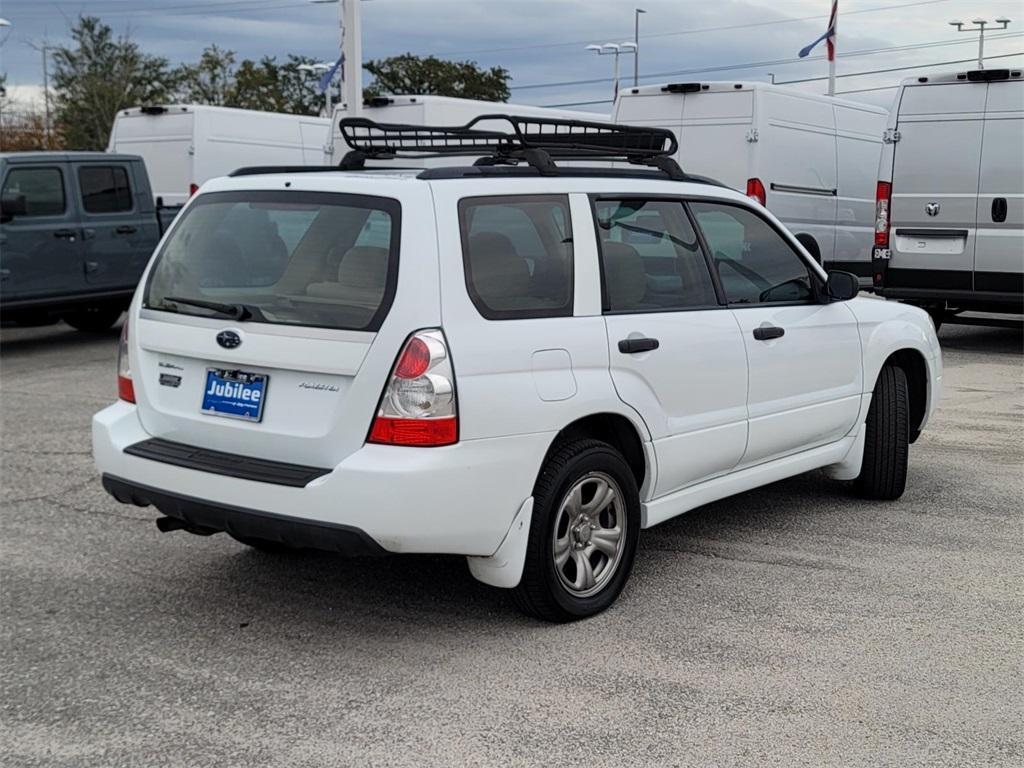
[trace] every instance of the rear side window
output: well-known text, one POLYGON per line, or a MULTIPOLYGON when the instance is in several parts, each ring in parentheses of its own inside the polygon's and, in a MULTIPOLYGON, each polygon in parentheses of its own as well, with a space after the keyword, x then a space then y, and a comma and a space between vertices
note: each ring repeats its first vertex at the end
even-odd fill
POLYGON ((200 195, 179 218, 158 255, 147 286, 143 305, 151 309, 210 317, 225 317, 225 310, 244 308, 249 321, 355 330, 377 330, 390 307, 397 282, 400 206, 395 200, 365 196, 326 193, 249 191, 200 195), (218 310, 190 304, 189 300, 224 305, 218 310))
POLYGON ((132 196, 126 169, 121 166, 85 166, 78 169, 78 176, 84 210, 89 213, 111 213, 132 210, 132 196))
POLYGON ((0 206, 6 201, 14 202, 23 197, 25 213, 18 218, 59 215, 64 213, 66 205, 62 172, 56 168, 17 168, 10 171, 5 179, 0 197, 0 206))
POLYGON ((517 196, 513 197, 471 198, 460 201, 459 210, 466 284, 470 296, 481 315, 489 319, 508 319, 571 316, 573 309, 573 254, 568 199, 564 196, 517 196))
POLYGON ((717 306, 717 298, 711 276, 696 234, 681 201, 631 199, 601 200, 595 202, 604 283, 605 309, 610 312, 658 312, 717 306))
POLYGON ((751 211, 738 206, 713 203, 693 202, 691 208, 710 250, 729 304, 804 303, 815 299, 808 266, 779 233, 763 219, 751 211))

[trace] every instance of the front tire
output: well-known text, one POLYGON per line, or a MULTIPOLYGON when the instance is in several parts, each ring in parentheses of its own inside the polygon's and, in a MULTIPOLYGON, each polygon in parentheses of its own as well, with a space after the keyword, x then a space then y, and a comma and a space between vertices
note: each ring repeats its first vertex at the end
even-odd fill
POLYGON ((889 364, 882 368, 874 389, 867 419, 864 452, 861 471, 854 484, 858 493, 866 498, 884 500, 895 500, 903 494, 906 485, 909 449, 909 395, 906 375, 902 368, 889 364))
POLYGON ((552 622, 567 622, 594 615, 608 608, 620 594, 632 568, 638 539, 640 514, 639 495, 632 471, 620 453, 608 444, 595 440, 582 440, 564 444, 555 450, 543 467, 534 489, 534 506, 523 574, 520 583, 513 591, 513 598, 519 608, 529 615, 552 622))

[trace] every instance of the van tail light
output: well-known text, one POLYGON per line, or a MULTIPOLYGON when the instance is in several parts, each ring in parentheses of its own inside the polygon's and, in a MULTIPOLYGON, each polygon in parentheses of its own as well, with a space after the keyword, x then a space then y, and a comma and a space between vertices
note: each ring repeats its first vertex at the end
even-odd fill
POLYGON ((876 211, 874 245, 879 248, 889 248, 891 195, 891 182, 878 181, 876 189, 876 211))
POLYGON ((431 447, 449 445, 458 442, 458 421, 453 370, 445 338, 440 328, 415 332, 405 343, 390 374, 367 439, 371 443, 393 445, 431 447))
POLYGON ((119 399, 132 403, 136 402, 129 360, 129 322, 127 317, 122 328, 118 352, 117 373, 118 395, 119 399))
POLYGON ((746 192, 747 196, 759 202, 762 206, 766 206, 766 191, 764 186, 760 179, 756 178, 749 178, 747 182, 746 192))
POLYGON ((195 195, 200 186, 194 183, 189 184, 189 197, 195 195))

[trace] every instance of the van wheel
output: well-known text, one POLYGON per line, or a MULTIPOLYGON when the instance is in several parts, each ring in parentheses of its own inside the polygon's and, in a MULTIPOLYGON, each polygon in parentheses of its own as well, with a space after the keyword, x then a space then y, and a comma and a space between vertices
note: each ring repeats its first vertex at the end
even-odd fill
POLYGON ((69 325, 77 330, 85 332, 102 332, 111 328, 121 316, 123 310, 119 307, 115 308, 105 307, 88 307, 83 309, 65 313, 61 317, 69 325))
POLYGON ((861 471, 854 484, 859 494, 867 498, 885 500, 895 500, 903 494, 906 484, 909 448, 909 399, 907 379, 904 370, 889 363, 882 368, 874 389, 867 419, 863 461, 861 471))
POLYGON ((595 440, 581 440, 565 444, 556 450, 543 467, 534 489, 534 506, 522 580, 512 593, 516 604, 525 613, 547 621, 568 622, 597 614, 612 604, 620 593, 631 571, 638 539, 640 514, 639 495, 632 472, 621 454, 608 444, 595 440))
POLYGON ((239 536, 229 533, 228 535, 235 540, 240 543, 264 553, 273 554, 284 554, 296 552, 296 548, 290 546, 282 543, 260 538, 239 536))

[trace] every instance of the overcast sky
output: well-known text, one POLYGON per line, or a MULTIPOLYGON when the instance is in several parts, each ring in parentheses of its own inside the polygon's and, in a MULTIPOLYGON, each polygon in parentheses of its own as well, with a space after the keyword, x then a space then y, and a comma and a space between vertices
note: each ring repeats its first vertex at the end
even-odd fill
MULTIPOLYGON (((795 61, 799 49, 824 32, 831 0, 416 0, 363 0, 363 58, 380 58, 409 51, 502 66, 511 71, 512 102, 548 105, 611 99, 612 58, 584 51, 585 44, 632 40, 634 9, 638 4, 648 12, 640 17, 640 82, 651 83, 722 79, 766 79, 771 71, 779 82, 827 75, 824 59, 795 61)), ((0 30, 0 71, 7 72, 10 95, 17 100, 38 92, 42 79, 40 52, 32 46, 65 43, 68 26, 80 13, 98 16, 120 33, 127 33, 147 51, 175 62, 194 61, 210 42, 237 52, 239 59, 293 53, 333 60, 337 55, 337 5, 318 5, 299 0, 0 0, 0 15, 13 25, 0 30)), ((946 23, 951 19, 1011 17, 1014 21, 1006 32, 990 32, 986 40, 986 55, 1017 54, 989 62, 988 66, 1024 65, 1024 2, 1009 0, 840 0, 838 91, 859 91, 849 97, 888 105, 892 90, 872 90, 930 70, 967 69, 971 64, 940 64, 977 56, 977 35, 957 32, 946 23), (924 68, 849 77, 854 73, 920 65, 924 68)), ((793 86, 824 93, 825 82, 810 82, 793 86)), ((633 59, 623 56, 622 69, 632 84, 633 59)), ((580 108, 607 112, 611 105, 597 102, 580 108)), ((813 55, 824 55, 822 44, 813 55)))

